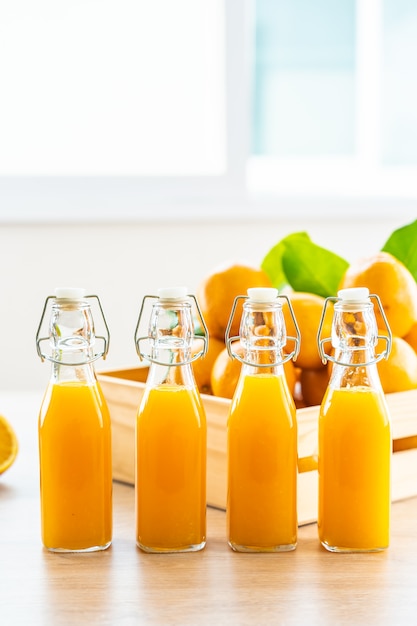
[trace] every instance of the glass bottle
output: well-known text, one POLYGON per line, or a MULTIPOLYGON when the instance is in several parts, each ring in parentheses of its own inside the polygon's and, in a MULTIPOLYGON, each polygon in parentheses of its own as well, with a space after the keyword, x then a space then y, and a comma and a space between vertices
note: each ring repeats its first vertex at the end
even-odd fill
POLYGON ((41 406, 38 425, 39 437, 41 517, 42 539, 44 546, 51 551, 74 552, 105 550, 112 542, 112 482, 111 427, 108 409, 95 375, 93 360, 107 354, 109 339, 106 325, 107 337, 96 337, 90 303, 91 298, 96 299, 102 312, 98 296, 85 296, 85 290, 76 288, 60 288, 46 299, 36 339, 38 355, 52 363, 51 377, 41 406), (49 337, 41 337, 43 321, 50 307, 49 337), (93 353, 96 338, 104 341, 104 351, 98 354, 93 353), (50 344, 48 355, 41 350, 44 341, 50 344))
POLYGON ((337 298, 327 298, 321 320, 323 321, 327 304, 334 301, 334 311, 331 342, 335 354, 327 355, 323 347, 329 338, 321 339, 321 325, 318 334, 319 348, 324 364, 328 358, 332 365, 331 377, 320 408, 318 431, 318 464, 319 486, 318 529, 320 542, 329 551, 340 552, 379 551, 389 546, 390 508, 390 467, 392 443, 391 438, 390 419, 377 369, 377 361, 389 355, 391 340, 390 330, 378 297, 370 294, 368 288, 353 288, 340 290, 337 298), (378 335, 372 297, 379 305, 387 330, 387 335, 378 335), (377 356, 374 351, 379 339, 386 342, 386 350, 377 356))
POLYGON ((138 410, 136 428, 136 542, 138 547, 147 552, 180 552, 201 550, 206 544, 206 418, 202 402, 194 378, 191 362, 205 353, 207 346, 207 331, 196 300, 193 296, 188 296, 185 287, 159 289, 157 296, 145 296, 136 328, 135 339, 138 355, 151 363, 143 397, 138 410), (205 332, 203 350, 193 357, 191 352, 194 339, 194 330, 191 300, 195 301, 205 332), (148 298, 154 299, 149 324, 147 337, 137 337, 145 303, 148 298), (140 343, 147 340, 150 354, 143 354, 140 343))
POLYGON ((233 550, 243 552, 274 552, 294 550, 297 544, 297 429, 295 405, 287 384, 283 366, 284 362, 298 355, 300 340, 298 328, 289 299, 278 294, 275 288, 249 288, 246 296, 238 296, 235 300, 226 333, 226 342, 230 355, 242 361, 241 373, 232 401, 228 421, 228 446, 227 450, 228 470, 227 521, 228 543, 233 550), (287 300, 296 328, 295 349, 289 356, 282 353, 287 340, 282 307, 284 298, 287 300), (244 298, 243 311, 240 327, 240 337, 228 337, 237 303, 240 298, 244 298), (239 340, 244 350, 243 360, 233 351, 233 343, 239 340))

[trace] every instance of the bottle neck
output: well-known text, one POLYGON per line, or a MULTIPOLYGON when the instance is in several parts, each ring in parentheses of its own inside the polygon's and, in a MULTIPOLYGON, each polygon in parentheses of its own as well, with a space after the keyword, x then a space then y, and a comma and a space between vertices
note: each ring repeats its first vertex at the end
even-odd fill
POLYGON ((163 300, 154 305, 151 316, 149 326, 150 356, 151 362, 148 379, 148 385, 153 386, 164 384, 190 387, 195 385, 192 369, 190 364, 194 331, 190 302, 163 300))
POLYGON ((147 382, 148 386, 153 387, 163 385, 189 387, 195 387, 195 382, 192 370, 190 364, 179 365, 175 366, 170 365, 164 366, 159 364, 151 363, 147 382))
POLYGON ((53 306, 50 324, 50 340, 53 361, 51 377, 54 382, 76 382, 86 384, 92 384, 95 380, 95 373, 93 362, 95 336, 94 327, 90 306, 84 301, 74 300, 57 300, 53 306))
POLYGON ((352 308, 344 303, 335 305, 335 310, 332 329, 332 342, 335 361, 332 366, 332 373, 329 385, 335 388, 370 387, 377 389, 381 389, 375 358, 375 347, 377 343, 377 327, 372 303, 368 302, 352 308))
POLYGON ((286 342, 286 335, 281 303, 259 303, 247 301, 244 306, 240 329, 240 341, 244 350, 244 372, 254 374, 279 374, 283 372, 282 359, 283 348, 286 342))
POLYGON ((53 363, 51 373, 51 381, 55 384, 75 382, 75 383, 89 385, 95 384, 96 378, 95 370, 92 363, 87 363, 83 365, 72 365, 53 363))

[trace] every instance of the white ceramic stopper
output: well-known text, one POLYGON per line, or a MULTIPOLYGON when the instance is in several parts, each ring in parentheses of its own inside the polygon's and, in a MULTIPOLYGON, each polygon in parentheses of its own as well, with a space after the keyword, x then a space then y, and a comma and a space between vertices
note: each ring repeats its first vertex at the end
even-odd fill
POLYGON ((86 290, 84 288, 70 287, 61 287, 55 289, 55 297, 58 299, 64 299, 79 300, 84 298, 86 294, 86 290))
POLYGON ((278 295, 278 290, 275 288, 264 288, 261 287, 257 288, 250 288, 247 290, 247 294, 250 301, 255 302, 272 302, 277 299, 278 295))
POLYGON ((180 287, 172 287, 162 288, 158 289, 158 298, 161 300, 181 300, 187 297, 188 290, 187 287, 184 286, 180 287))
POLYGON ((357 287, 355 288, 350 288, 342 289, 338 291, 338 298, 343 301, 348 302, 363 302, 369 300, 369 289, 365 287, 357 287))

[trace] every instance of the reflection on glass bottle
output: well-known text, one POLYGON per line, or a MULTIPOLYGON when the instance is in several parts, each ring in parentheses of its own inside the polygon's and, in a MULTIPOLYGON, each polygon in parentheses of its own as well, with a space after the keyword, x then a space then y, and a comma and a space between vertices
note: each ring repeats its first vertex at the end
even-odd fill
POLYGON ((334 350, 334 355, 327 355, 323 348, 327 339, 319 339, 319 347, 324 361, 328 358, 332 364, 332 371, 328 387, 320 407, 318 461, 319 489, 318 531, 321 543, 328 550, 338 552, 384 550, 389 544, 390 510, 390 483, 391 439, 390 420, 376 365, 378 360, 389 355, 391 335, 384 315, 388 335, 379 337, 371 298, 376 298, 382 313, 382 308, 376 296, 369 296, 369 290, 365 288, 339 290, 338 298, 328 298, 326 302, 335 301, 331 343, 334 350), (374 355, 378 339, 386 341, 386 350, 378 356, 374 355))
POLYGON ((39 419, 40 484, 42 540, 45 547, 53 551, 86 551, 103 550, 110 545, 112 538, 112 490, 111 429, 109 413, 95 374, 93 362, 99 356, 105 356, 108 348, 108 338, 104 340, 104 351, 98 355, 94 354, 95 334, 92 314, 89 299, 82 289, 56 289, 55 296, 47 299, 37 335, 38 355, 52 362, 51 378, 42 403, 39 419), (39 337, 47 306, 52 301, 49 328, 49 339, 39 337), (50 354, 43 353, 41 346, 43 341, 50 341, 50 354))
POLYGON ((136 438, 136 543, 143 550, 149 552, 167 552, 196 551, 204 548, 206 541, 206 417, 200 396, 194 379, 191 362, 205 351, 207 345, 207 331, 204 341, 205 349, 192 358, 191 353, 194 331, 191 301, 193 297, 188 296, 185 288, 159 289, 157 297, 148 296, 143 299, 155 298, 150 318, 148 337, 137 338, 143 306, 138 321, 135 338, 139 355, 150 360, 150 367, 143 397, 137 414, 136 438), (142 339, 150 343, 150 354, 142 354, 140 346, 142 339))
MULTIPOLYGON (((244 349, 243 365, 231 406, 228 422, 228 485, 227 508, 228 541, 233 550, 247 552, 273 552, 293 550, 297 544, 297 429, 295 405, 287 384, 283 366, 283 361, 297 356, 299 345, 299 335, 296 340, 296 350, 286 357, 282 352, 287 340, 282 308, 282 299, 275 288, 254 288, 248 290, 248 295, 245 299, 240 329, 240 341, 244 349)), ((239 296, 236 300, 230 317, 226 339, 231 356, 239 358, 232 348, 233 342, 239 338, 229 338, 228 334, 239 296)))

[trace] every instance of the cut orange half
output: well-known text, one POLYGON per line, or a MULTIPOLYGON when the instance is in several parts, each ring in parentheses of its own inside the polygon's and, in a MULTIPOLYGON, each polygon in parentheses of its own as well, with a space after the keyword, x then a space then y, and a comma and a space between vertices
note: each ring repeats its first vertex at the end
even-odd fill
POLYGON ((18 443, 16 435, 12 427, 5 417, 0 415, 0 474, 7 470, 13 463, 18 453, 18 443))

